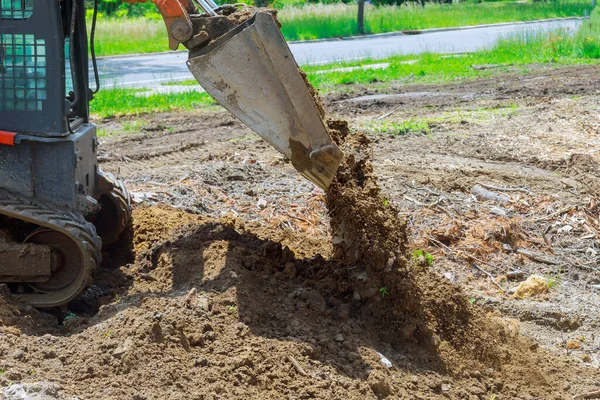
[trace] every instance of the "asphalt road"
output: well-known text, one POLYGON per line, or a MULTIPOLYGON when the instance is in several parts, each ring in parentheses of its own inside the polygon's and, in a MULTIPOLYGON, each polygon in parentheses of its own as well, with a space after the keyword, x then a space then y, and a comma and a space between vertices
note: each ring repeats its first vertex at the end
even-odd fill
MULTIPOLYGON (((432 32, 416 35, 399 35, 366 37, 351 40, 347 39, 291 43, 290 48, 299 65, 314 64, 323 64, 335 61, 350 60, 366 57, 379 59, 396 54, 417 54, 427 52, 454 53, 476 51, 493 45, 498 39, 528 31, 546 31, 560 28, 576 30, 582 21, 578 19, 528 23, 432 32)), ((186 67, 187 51, 124 57, 110 57, 97 60, 103 87, 141 87, 152 88, 169 81, 179 81, 193 78, 186 67)))

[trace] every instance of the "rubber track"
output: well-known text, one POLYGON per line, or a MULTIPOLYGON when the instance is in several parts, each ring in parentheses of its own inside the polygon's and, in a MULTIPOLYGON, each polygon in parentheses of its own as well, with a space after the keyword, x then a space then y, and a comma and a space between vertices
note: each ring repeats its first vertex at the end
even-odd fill
POLYGON ((124 182, 116 178, 114 174, 104 171, 99 171, 103 178, 111 183, 113 187, 108 194, 112 196, 113 200, 117 203, 116 206, 121 209, 116 235, 110 239, 108 243, 103 243, 103 247, 115 243, 119 237, 125 230, 130 219, 132 211, 130 194, 126 188, 124 182))
POLYGON ((101 260, 101 241, 97 234, 93 224, 85 220, 82 215, 61 208, 44 206, 36 203, 24 197, 11 193, 4 189, 0 188, 0 214, 30 223, 65 234, 79 246, 83 262, 82 271, 76 280, 68 287, 58 292, 24 294, 18 295, 35 307, 46 308, 64 305, 77 296, 90 285, 95 271, 101 260))

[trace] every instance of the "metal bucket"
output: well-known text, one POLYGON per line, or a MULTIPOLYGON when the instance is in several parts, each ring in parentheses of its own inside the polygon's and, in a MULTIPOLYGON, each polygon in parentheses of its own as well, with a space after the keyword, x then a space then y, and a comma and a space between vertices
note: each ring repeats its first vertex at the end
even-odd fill
POLYGON ((304 176, 325 190, 334 178, 342 158, 343 153, 332 140, 286 42, 281 33, 274 16, 267 12, 258 12, 251 18, 200 51, 191 54, 187 63, 191 72, 205 90, 234 115, 292 161, 293 166, 304 176))

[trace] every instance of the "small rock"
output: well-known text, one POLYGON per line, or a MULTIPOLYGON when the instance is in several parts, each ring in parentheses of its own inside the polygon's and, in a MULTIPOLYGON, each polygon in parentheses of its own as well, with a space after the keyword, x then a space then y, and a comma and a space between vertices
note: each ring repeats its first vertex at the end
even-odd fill
POLYGON ((490 208, 490 213, 498 216, 505 217, 507 216, 507 214, 506 210, 500 207, 495 207, 495 206, 490 208))
POLYGON ((449 392, 451 388, 451 385, 446 383, 443 383, 441 386, 441 391, 444 392, 449 392))
POLYGON ((6 397, 6 399, 15 400, 19 400, 26 399, 27 397, 25 390, 22 385, 18 384, 13 384, 6 389, 5 389, 3 394, 3 398, 6 397))
POLYGON ((208 364, 208 360, 204 357, 198 357, 194 362, 194 366, 199 367, 206 367, 208 364))
POLYGON ((204 339, 207 340, 212 341, 216 340, 216 333, 213 331, 208 331, 204 333, 204 339))
POLYGON ((56 354, 54 350, 50 349, 48 350, 44 350, 43 353, 43 357, 47 359, 49 359, 56 358, 56 354))
POLYGON ((295 259, 295 254, 288 246, 284 246, 282 250, 281 258, 281 262, 285 265, 290 262, 293 262, 295 259))
POLYGON ((15 351, 13 355, 13 358, 17 360, 23 360, 25 356, 25 354, 23 350, 19 349, 15 351))
POLYGON ((295 277, 297 272, 296 267, 294 262, 289 262, 287 263, 286 263, 283 271, 285 275, 292 278, 295 277))
MULTIPOLYGON (((200 311, 205 313, 209 311, 210 307, 209 300, 208 296, 204 294, 197 294, 194 287, 194 291, 192 296, 188 295, 185 301, 185 305, 189 308, 195 310, 200 311)), ((231 272, 235 274, 232 270, 231 272)))
POLYGON ((239 278, 238 277, 237 273, 234 271, 230 271, 229 274, 230 278, 235 279, 239 278))
POLYGON ((134 347, 134 343, 133 339, 129 338, 126 338, 124 342, 119 345, 114 351, 113 349, 112 355, 116 357, 119 357, 131 351, 134 347))
POLYGON ((344 338, 342 334, 338 334, 335 336, 335 340, 338 342, 343 342, 344 340, 344 338))
POLYGON ((578 341, 572 340, 567 340, 565 344, 566 348, 571 350, 578 349, 582 346, 581 345, 578 341))
POLYGON ((11 381, 20 381, 22 378, 22 374, 18 372, 14 371, 11 372, 7 373, 6 374, 6 378, 11 381))
POLYGON ((545 292, 548 290, 548 283, 544 277, 537 275, 531 275, 525 281, 520 283, 512 297, 519 299, 523 299, 531 297, 545 292))
POLYGON ((582 361, 588 363, 592 362, 592 359, 590 355, 589 354, 585 354, 584 356, 583 354, 582 361))
POLYGON ((375 395, 379 397, 383 397, 388 396, 391 392, 391 387, 389 383, 387 378, 383 372, 378 370, 372 370, 367 379, 368 384, 375 395))
POLYGON ((157 279, 149 274, 147 273, 141 273, 139 274, 140 278, 141 278, 147 281, 156 281, 157 279))
POLYGON ((485 394, 485 391, 481 388, 477 386, 473 386, 469 388, 469 392, 472 394, 479 396, 485 394))
POLYGON ((389 359, 382 354, 378 352, 377 353, 377 354, 380 358, 381 362, 388 368, 390 368, 393 366, 389 359))
POLYGON ((260 198, 257 203, 257 208, 261 210, 265 209, 267 206, 267 200, 262 198, 260 198))

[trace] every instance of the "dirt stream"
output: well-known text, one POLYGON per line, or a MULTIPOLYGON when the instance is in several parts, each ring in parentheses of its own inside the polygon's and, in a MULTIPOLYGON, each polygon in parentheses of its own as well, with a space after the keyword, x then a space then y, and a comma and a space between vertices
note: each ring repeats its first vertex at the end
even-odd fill
MULTIPOLYGON (((562 354, 556 354, 520 333, 519 323, 474 304, 462 285, 453 282, 424 257, 410 257, 408 236, 416 238, 413 216, 409 230, 399 202, 391 200, 388 179, 381 190, 372 160, 374 142, 360 131, 350 132, 345 121, 330 119, 327 126, 346 156, 335 181, 324 197, 329 214, 329 233, 283 228, 229 212, 211 217, 181 209, 206 207, 186 200, 178 209, 155 201, 157 193, 144 193, 146 205, 136 206, 128 236, 106 254, 103 267, 93 286, 80 301, 54 313, 40 312, 15 300, 3 288, 0 297, 0 387, 43 382, 42 390, 49 398, 120 399, 338 398, 343 399, 572 399, 574 394, 593 391, 599 371, 562 354)), ((107 155, 108 163, 117 163, 125 175, 153 173, 135 178, 137 186, 160 185, 156 173, 170 176, 169 164, 174 153, 167 147, 155 147, 153 155, 142 139, 139 158, 133 150, 126 159, 115 153, 107 155), (140 171, 137 164, 148 161, 165 165, 164 171, 140 171)), ((216 170, 236 183, 240 174, 221 164, 216 170)), ((233 126, 220 114, 214 116, 218 130, 233 126)), ((224 197, 209 173, 210 196, 224 197)), ((260 176, 255 160, 248 158, 249 173, 260 176)), ((140 140, 119 138, 120 148, 140 140)), ((196 152, 194 144, 186 142, 186 151, 196 152)), ((382 104, 376 114, 396 105, 382 104)), ((306 215, 294 217, 296 222, 309 221, 306 215)), ((287 186, 296 180, 283 173, 287 186)), ((585 173, 582 163, 576 163, 578 174, 585 173)), ((436 260, 435 265, 451 262, 451 258, 436 260)), ((455 181, 465 186, 466 173, 455 181)), ((287 201, 285 209, 302 207, 287 201)), ((439 225, 437 238, 442 240, 443 224, 439 225)), ((181 161, 174 159, 173 167, 180 170, 181 161)), ((413 174, 411 162, 403 164, 413 174)), ((249 188, 243 196, 255 196, 249 188)))

